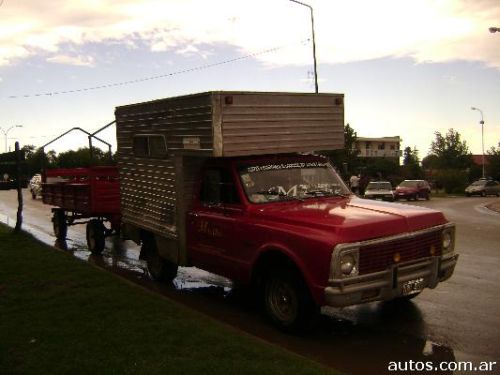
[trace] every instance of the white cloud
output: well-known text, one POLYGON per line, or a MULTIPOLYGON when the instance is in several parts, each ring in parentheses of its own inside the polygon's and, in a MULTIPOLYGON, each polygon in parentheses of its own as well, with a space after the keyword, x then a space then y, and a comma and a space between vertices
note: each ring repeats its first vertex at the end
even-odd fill
POLYGON ((90 56, 84 56, 80 55, 76 56, 62 55, 57 55, 46 59, 49 62, 54 63, 71 65, 80 66, 85 66, 89 67, 94 66, 94 59, 90 56))
MULTIPOLYGON (((0 34, 0 66, 42 53, 67 55, 66 51, 61 51, 63 45, 74 44, 116 42, 123 43, 133 48, 138 38, 154 51, 174 50, 178 53, 204 53, 198 49, 200 45, 223 43, 234 46, 243 53, 248 54, 283 45, 292 46, 271 54, 260 55, 258 58, 269 64, 311 64, 311 46, 300 46, 299 42, 310 37, 309 9, 285 0, 209 0, 53 0, 49 3, 29 0, 18 0, 1 9, 0 34)), ((496 0, 473 1, 469 0, 381 0, 377 1, 367 0, 334 1, 330 0, 309 0, 315 11, 318 58, 321 63, 333 63, 372 59, 390 56, 410 56, 418 62, 441 62, 460 59, 480 61, 500 69, 499 35, 488 33, 488 26, 495 26, 500 17, 500 3, 496 0)), ((83 58, 63 58, 51 57, 61 63, 91 63, 83 58)))

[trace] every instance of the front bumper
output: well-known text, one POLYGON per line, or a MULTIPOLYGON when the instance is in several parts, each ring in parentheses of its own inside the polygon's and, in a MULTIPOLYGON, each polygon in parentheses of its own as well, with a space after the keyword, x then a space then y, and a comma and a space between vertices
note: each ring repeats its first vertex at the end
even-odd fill
POLYGON ((366 194, 365 193, 364 198, 369 199, 378 199, 387 200, 391 201, 394 200, 394 195, 390 194, 366 194))
POLYGON ((441 282, 446 280, 451 277, 458 259, 458 254, 447 257, 432 257, 421 259, 403 264, 395 265, 383 271, 342 279, 330 279, 325 290, 325 299, 327 305, 335 307, 342 307, 375 301, 380 301, 389 300, 403 296, 403 284, 415 280, 424 279, 421 280, 423 288, 434 288, 441 282))

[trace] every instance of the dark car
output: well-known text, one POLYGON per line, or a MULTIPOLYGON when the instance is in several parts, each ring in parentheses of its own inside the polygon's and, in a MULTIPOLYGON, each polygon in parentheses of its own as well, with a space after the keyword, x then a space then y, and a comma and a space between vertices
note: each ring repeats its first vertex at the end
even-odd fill
POLYGON ((478 195, 483 196, 491 195, 500 196, 500 183, 496 181, 492 180, 484 179, 479 180, 474 182, 465 189, 466 196, 470 197, 472 195, 478 195))
POLYGON ((396 200, 400 199, 415 200, 421 198, 429 200, 431 191, 430 186, 428 182, 424 180, 405 180, 396 187, 394 196, 396 200))

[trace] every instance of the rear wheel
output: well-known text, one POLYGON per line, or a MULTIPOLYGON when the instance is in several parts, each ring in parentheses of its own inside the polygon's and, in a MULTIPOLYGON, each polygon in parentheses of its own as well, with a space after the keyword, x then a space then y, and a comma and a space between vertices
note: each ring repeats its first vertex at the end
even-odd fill
POLYGON ((161 281, 172 282, 175 277, 177 276, 178 265, 161 257, 158 251, 154 237, 149 237, 144 239, 142 244, 141 257, 143 253, 147 264, 148 271, 154 281, 161 281))
POLYGON ((53 221, 53 229, 55 236, 58 240, 65 240, 67 235, 67 227, 66 216, 64 211, 58 209, 53 212, 52 223, 53 221))
POLYGON ((93 255, 100 255, 105 247, 105 235, 106 229, 102 221, 96 219, 92 219, 87 223, 86 230, 86 234, 87 244, 88 248, 93 255))
POLYGON ((281 268, 274 270, 269 270, 264 278, 263 293, 264 305, 267 315, 275 326, 284 331, 289 332, 299 332, 304 331, 313 327, 319 315, 319 308, 312 299, 308 289, 298 272, 290 268, 281 268))

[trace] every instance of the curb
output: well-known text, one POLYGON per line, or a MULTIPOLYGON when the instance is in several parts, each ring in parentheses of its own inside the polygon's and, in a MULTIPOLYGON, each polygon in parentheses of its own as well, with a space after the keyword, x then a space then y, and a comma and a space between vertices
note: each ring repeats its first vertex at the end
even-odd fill
POLYGON ((495 212, 500 213, 500 202, 496 202, 492 203, 484 206, 488 209, 495 212))

